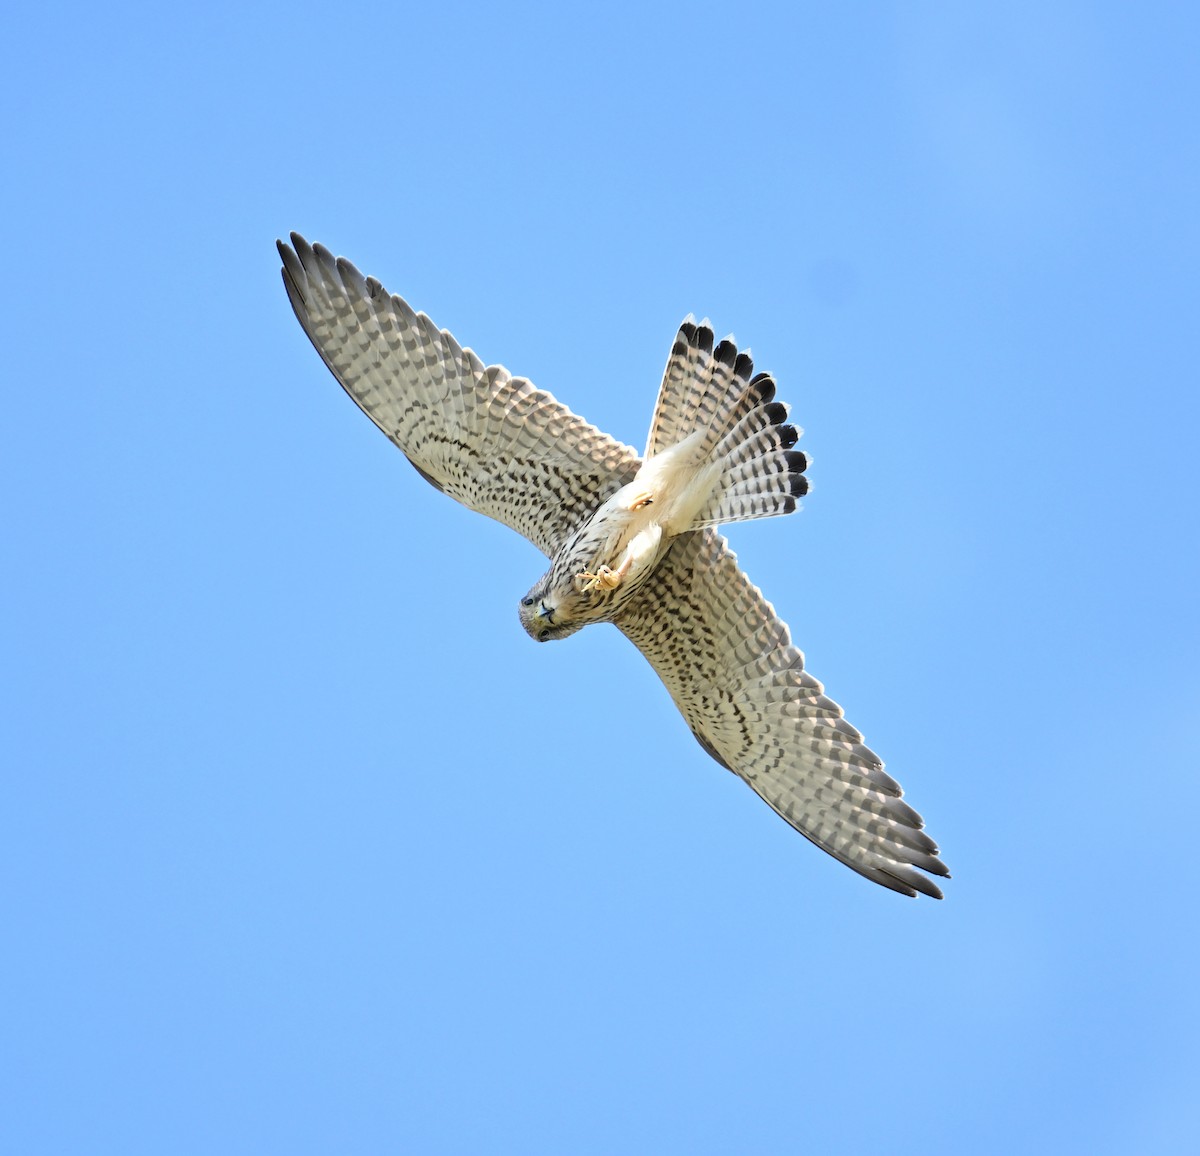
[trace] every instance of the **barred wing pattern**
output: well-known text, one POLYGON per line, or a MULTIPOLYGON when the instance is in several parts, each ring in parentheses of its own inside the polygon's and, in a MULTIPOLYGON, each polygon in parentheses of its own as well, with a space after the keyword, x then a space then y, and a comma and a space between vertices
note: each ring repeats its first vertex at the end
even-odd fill
POLYGON ((935 843, 923 832, 921 817, 901 799, 900 788, 815 678, 805 671, 802 653, 791 644, 788 628, 742 571, 724 539, 711 529, 680 536, 640 591, 625 604, 615 623, 652 664, 704 750, 750 785, 781 817, 821 848, 870 880, 903 894, 942 897, 940 889, 921 872, 948 875, 935 843))
POLYGON ((458 501, 517 530, 549 556, 598 505, 633 477, 640 462, 636 451, 596 429, 526 379, 512 377, 502 366, 489 366, 397 296, 387 294, 377 279, 363 277, 350 262, 292 233, 292 247, 280 242, 284 282, 296 316, 323 360, 345 390, 429 482, 458 501))

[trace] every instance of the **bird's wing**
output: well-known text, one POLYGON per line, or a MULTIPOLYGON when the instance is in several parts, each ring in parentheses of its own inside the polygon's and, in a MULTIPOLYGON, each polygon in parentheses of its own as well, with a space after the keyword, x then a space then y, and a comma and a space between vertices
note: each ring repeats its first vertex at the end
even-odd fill
POLYGON ((512 377, 502 366, 489 366, 397 296, 389 295, 375 278, 364 278, 351 263, 293 233, 290 245, 278 242, 284 282, 296 316, 320 355, 344 389, 430 483, 467 506, 515 528, 549 556, 598 505, 633 477, 640 462, 636 451, 596 429, 526 379, 512 377))
POLYGON ((621 609, 615 623, 649 660, 705 751, 748 783, 780 816, 821 848, 872 881, 910 896, 919 892, 941 899, 941 890, 924 874, 949 875, 918 814, 901 799, 901 790, 816 679, 804 670, 802 653, 791 644, 789 630, 743 572, 722 537, 710 529, 678 537, 655 572, 621 609))

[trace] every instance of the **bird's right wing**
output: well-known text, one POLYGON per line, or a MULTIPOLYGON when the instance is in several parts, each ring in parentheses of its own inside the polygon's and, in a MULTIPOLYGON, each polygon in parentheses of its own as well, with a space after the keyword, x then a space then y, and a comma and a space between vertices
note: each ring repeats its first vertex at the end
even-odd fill
POLYGON ((948 875, 935 843, 923 832, 921 817, 901 799, 900 788, 815 678, 804 670, 803 654, 791 644, 789 630, 739 567, 723 538, 710 528, 678 537, 651 577, 624 605, 614 622, 655 668, 702 747, 717 761, 747 782, 777 813, 818 846, 869 879, 898 892, 943 897, 927 874, 948 875))
POLYGON ((323 360, 349 395, 431 484, 467 506, 515 528, 549 556, 608 497, 633 477, 640 462, 635 450, 604 434, 524 378, 515 378, 499 365, 484 366, 478 357, 372 278, 364 278, 351 263, 293 233, 290 245, 278 242, 284 282, 295 314, 323 360))

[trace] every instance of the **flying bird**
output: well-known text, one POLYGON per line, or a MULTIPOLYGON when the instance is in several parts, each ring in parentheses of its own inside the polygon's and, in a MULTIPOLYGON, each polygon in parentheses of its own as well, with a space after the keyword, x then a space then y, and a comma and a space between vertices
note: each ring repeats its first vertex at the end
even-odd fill
POLYGON ((868 879, 902 894, 943 897, 930 875, 949 876, 919 816, 902 798, 901 788, 805 666, 786 626, 741 569, 715 525, 791 513, 807 490, 806 460, 770 374, 754 372, 752 359, 729 339, 716 342, 709 323, 684 320, 672 344, 643 456, 600 431, 528 381, 489 364, 347 261, 293 233, 290 245, 278 241, 284 283, 296 316, 324 362, 348 394, 434 488, 522 533, 549 558, 549 568, 518 602, 519 622, 539 642, 564 638, 592 622, 612 622, 638 648, 659 675, 704 751, 751 786, 782 818, 822 849, 868 879))

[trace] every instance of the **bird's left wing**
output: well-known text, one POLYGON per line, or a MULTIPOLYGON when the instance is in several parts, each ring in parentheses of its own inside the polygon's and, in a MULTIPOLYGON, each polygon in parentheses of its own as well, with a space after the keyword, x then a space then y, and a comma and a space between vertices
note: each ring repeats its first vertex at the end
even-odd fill
POLYGON ((818 682, 804 668, 803 654, 791 644, 788 628, 745 575, 720 534, 708 529, 677 537, 655 572, 621 609, 614 622, 652 664, 701 745, 717 761, 747 782, 775 811, 818 846, 869 879, 898 892, 943 897, 927 874, 948 875, 917 813, 902 800, 900 788, 818 682))
POLYGON ((294 312, 311 341, 342 387, 431 484, 467 506, 515 528, 549 556, 601 502, 634 477, 639 463, 637 452, 588 424, 548 394, 497 365, 484 366, 478 357, 372 278, 364 278, 351 263, 293 233, 290 246, 279 241, 283 278, 294 312))

